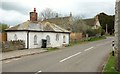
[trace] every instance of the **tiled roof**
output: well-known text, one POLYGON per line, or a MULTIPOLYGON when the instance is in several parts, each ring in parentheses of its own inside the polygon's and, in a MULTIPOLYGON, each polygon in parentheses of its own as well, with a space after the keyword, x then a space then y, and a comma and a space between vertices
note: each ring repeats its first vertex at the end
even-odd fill
POLYGON ((28 20, 28 21, 22 23, 8 29, 7 30, 7 31, 12 30, 26 30, 39 31, 48 31, 61 32, 71 32, 60 27, 55 24, 47 22, 43 22, 35 21, 37 22, 32 22, 28 20))

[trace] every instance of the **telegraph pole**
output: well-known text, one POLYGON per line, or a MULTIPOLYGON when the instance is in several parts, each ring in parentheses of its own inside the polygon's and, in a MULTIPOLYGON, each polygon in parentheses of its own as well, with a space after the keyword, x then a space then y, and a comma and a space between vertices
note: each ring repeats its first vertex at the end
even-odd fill
POLYGON ((108 34, 108 24, 106 24, 106 34, 108 34))
POLYGON ((117 52, 117 67, 116 67, 119 72, 120 70, 120 0, 116 0, 116 4, 115 13, 115 34, 116 38, 117 52))

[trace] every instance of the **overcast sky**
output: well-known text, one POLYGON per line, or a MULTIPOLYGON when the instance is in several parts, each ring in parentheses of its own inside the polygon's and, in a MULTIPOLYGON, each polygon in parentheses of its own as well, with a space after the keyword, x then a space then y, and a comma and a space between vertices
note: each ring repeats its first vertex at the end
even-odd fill
POLYGON ((36 8, 38 13, 39 13, 43 10, 47 8, 51 8, 54 11, 59 13, 63 15, 69 15, 71 11, 74 16, 76 15, 83 16, 87 18, 91 18, 95 16, 97 14, 101 12, 104 12, 110 15, 114 15, 115 9, 115 1, 117 0, 2 0, 1 4, 0 5, 0 21, 1 23, 5 23, 14 26, 12 25, 16 25, 23 22, 27 20, 29 20, 29 12, 33 11, 33 8, 36 8))

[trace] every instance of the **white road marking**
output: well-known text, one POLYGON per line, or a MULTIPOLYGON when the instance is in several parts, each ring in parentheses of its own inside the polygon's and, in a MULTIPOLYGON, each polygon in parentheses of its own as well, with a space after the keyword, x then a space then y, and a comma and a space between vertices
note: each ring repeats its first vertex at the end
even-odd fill
POLYGON ((41 71, 41 70, 35 73, 36 74, 37 74, 43 71, 41 71))
POLYGON ((43 72, 41 70, 37 72, 43 72))
POLYGON ((15 60, 20 60, 22 58, 18 58, 16 59, 12 59, 15 60))
POLYGON ((90 48, 83 50, 86 51, 87 51, 94 48, 95 47, 90 47, 90 48))
POLYGON ((8 63, 12 61, 10 61, 5 61, 5 63, 8 63))
POLYGON ((69 59, 82 53, 83 52, 79 52, 75 54, 64 59, 58 62, 64 62, 64 61, 69 59))

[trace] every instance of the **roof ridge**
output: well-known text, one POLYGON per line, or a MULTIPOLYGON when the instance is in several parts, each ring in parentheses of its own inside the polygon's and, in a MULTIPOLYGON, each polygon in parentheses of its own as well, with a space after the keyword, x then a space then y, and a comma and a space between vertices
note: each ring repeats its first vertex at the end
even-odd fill
POLYGON ((53 23, 47 22, 36 22, 26 21, 13 27, 8 29, 9 31, 12 30, 28 30, 41 31, 41 30, 44 31, 48 31, 61 32, 71 32, 67 30, 61 27, 60 27, 53 23))

